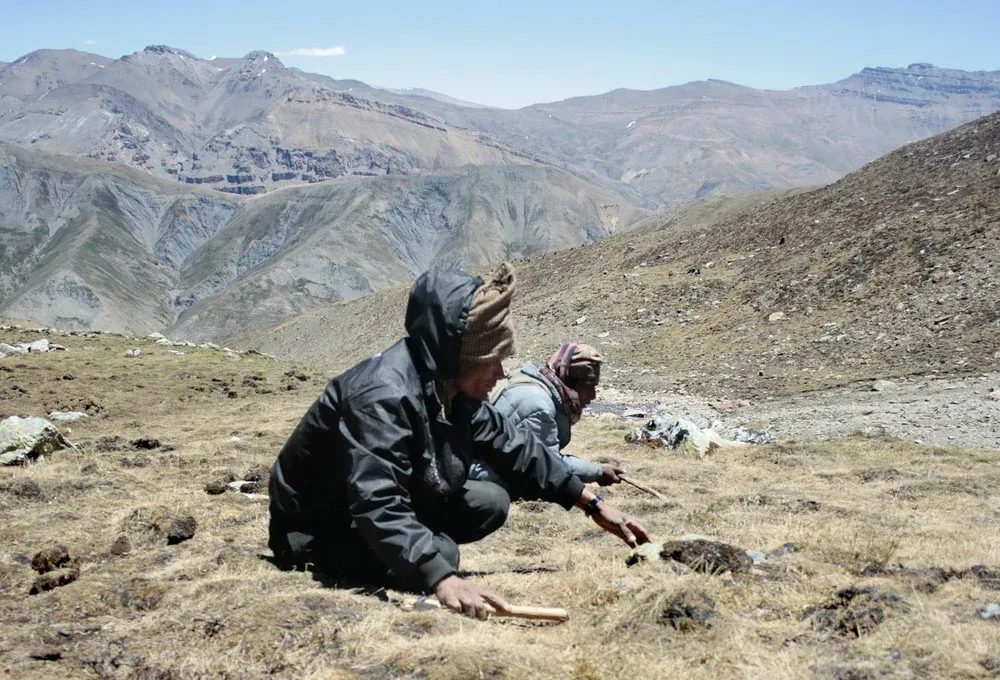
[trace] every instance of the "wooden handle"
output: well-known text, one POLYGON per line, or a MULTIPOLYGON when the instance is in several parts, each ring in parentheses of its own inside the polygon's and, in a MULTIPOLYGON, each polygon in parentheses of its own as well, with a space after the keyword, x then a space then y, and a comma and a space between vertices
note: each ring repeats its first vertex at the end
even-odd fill
MULTIPOLYGON (((561 622, 568 620, 569 615, 566 609, 511 605, 509 609, 504 611, 496 610, 490 615, 500 617, 510 617, 561 622)), ((437 610, 446 608, 435 598, 422 597, 405 603, 404 608, 415 610, 437 610)))
POLYGON ((624 482, 630 485, 652 495, 661 500, 666 500, 666 497, 649 487, 634 481, 621 474, 616 475, 624 482))

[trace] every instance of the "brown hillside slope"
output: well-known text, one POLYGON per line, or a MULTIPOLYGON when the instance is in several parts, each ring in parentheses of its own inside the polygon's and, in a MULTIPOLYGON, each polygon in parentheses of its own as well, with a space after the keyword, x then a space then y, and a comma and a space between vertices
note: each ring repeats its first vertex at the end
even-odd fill
MULTIPOLYGON (((520 262, 516 307, 522 358, 536 358, 561 341, 575 338, 598 344, 609 357, 608 385, 647 392, 683 388, 724 397, 787 393, 878 377, 995 370, 1000 358, 1000 309, 996 284, 1000 246, 1000 115, 990 115, 943 135, 902 148, 825 188, 776 197, 744 198, 748 207, 714 222, 710 210, 700 219, 664 218, 664 223, 588 246, 520 262)), ((396 289, 321 310, 243 338, 250 345, 278 355, 343 367, 399 336, 405 291, 396 289)))

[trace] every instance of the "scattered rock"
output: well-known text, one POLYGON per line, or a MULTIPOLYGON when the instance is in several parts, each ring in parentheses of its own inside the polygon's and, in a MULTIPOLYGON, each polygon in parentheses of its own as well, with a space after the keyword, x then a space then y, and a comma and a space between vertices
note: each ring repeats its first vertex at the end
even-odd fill
POLYGON ((980 612, 980 616, 985 620, 1000 621, 1000 603, 989 603, 980 612))
POLYGON ((234 483, 238 485, 238 492, 246 494, 257 494, 262 491, 266 491, 267 487, 266 483, 259 481, 243 481, 234 483))
POLYGON ((715 615, 715 602, 706 594, 698 592, 683 591, 669 598, 663 604, 658 617, 658 622, 662 625, 668 625, 681 632, 710 629, 715 615))
POLYGON ((131 551, 131 543, 126 535, 119 535, 117 539, 114 541, 109 550, 112 555, 120 556, 126 554, 131 551))
POLYGON ((626 409, 622 414, 623 417, 628 418, 645 418, 647 414, 644 410, 632 408, 630 409, 626 409))
POLYGON ((887 380, 878 380, 873 383, 872 387, 872 391, 879 392, 890 391, 894 390, 898 388, 898 386, 895 382, 887 380))
POLYGON ((30 595, 35 595, 59 587, 67 585, 75 581, 79 578, 79 569, 75 567, 46 573, 40 576, 35 580, 29 592, 30 595))
POLYGON ((753 565, 758 565, 767 562, 767 555, 763 552, 758 550, 746 551, 746 556, 750 559, 753 565))
POLYGON ((579 326, 586 322, 587 318, 586 316, 581 316, 574 321, 574 325, 579 326))
POLYGON ((89 417, 87 413, 76 411, 54 411, 49 414, 49 419, 56 421, 74 421, 89 417))
POLYGON ((734 429, 731 439, 735 442, 759 445, 773 443, 778 440, 765 430, 754 429, 744 425, 740 425, 734 429))
POLYGON ((817 606, 807 609, 801 618, 812 618, 814 630, 845 637, 861 637, 877 628, 884 620, 894 612, 907 610, 906 604, 896 594, 879 592, 875 587, 849 587, 836 592, 832 598, 817 606))
POLYGON ((42 574, 64 567, 70 564, 72 560, 67 547, 64 545, 60 545, 42 550, 35 554, 31 562, 32 567, 37 573, 42 574))
POLYGON ((197 527, 197 523, 193 515, 171 519, 167 533, 167 541, 168 545, 174 545, 190 539, 194 536, 197 527))
POLYGON ((50 351, 49 340, 44 338, 39 340, 32 342, 27 345, 27 348, 30 353, 42 353, 50 351))
POLYGON ((154 341, 160 340, 165 338, 166 337, 157 332, 155 332, 148 335, 147 338, 154 341))
POLYGON ((673 417, 668 414, 662 414, 656 416, 645 425, 627 434, 625 438, 627 442, 641 443, 653 447, 665 446, 676 451, 692 451, 700 456, 724 446, 735 446, 744 445, 740 442, 728 441, 724 439, 712 429, 703 429, 688 420, 673 417))
POLYGON ((772 559, 788 555, 797 551, 797 544, 789 542, 791 543, 786 543, 776 550, 768 554, 768 557, 772 559))
POLYGON ((784 312, 774 312, 768 316, 768 322, 775 322, 781 320, 785 318, 784 312))
POLYGON ((44 455, 67 448, 77 449, 74 445, 67 440, 63 436, 52 423, 42 418, 21 418, 17 416, 11 416, 0 422, 0 465, 21 465, 31 461, 44 459, 44 455))
POLYGON ((131 444, 135 450, 151 450, 160 448, 161 444, 160 440, 152 438, 141 438, 134 440, 131 444))
POLYGON ((130 349, 125 352, 125 357, 128 358, 133 357, 137 357, 141 355, 141 349, 136 347, 130 349))
POLYGON ((4 343, 0 343, 0 355, 28 354, 28 349, 24 346, 14 346, 4 343))

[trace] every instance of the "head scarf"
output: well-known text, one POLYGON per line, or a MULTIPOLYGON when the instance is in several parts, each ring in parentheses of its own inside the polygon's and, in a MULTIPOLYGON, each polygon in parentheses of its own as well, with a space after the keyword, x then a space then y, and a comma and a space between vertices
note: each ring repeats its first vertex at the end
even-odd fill
POLYGON ((579 343, 569 343, 563 345, 549 357, 545 366, 540 367, 539 371, 554 388, 559 395, 562 402, 562 408, 569 418, 572 424, 577 424, 582 414, 582 406, 578 392, 574 387, 598 384, 603 356, 592 346, 579 343))

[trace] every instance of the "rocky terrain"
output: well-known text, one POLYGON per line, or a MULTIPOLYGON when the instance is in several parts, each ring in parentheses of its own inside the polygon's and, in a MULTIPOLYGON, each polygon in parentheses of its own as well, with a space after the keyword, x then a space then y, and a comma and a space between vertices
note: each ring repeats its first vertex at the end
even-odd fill
POLYGON ((327 183, 285 189, 259 197, 244 197, 162 179, 119 164, 47 154, 0 144, 0 312, 66 328, 89 328, 147 333, 169 327, 193 338, 216 339, 275 322, 318 306, 409 280, 434 263, 480 264, 593 242, 633 222, 644 214, 622 197, 587 184, 562 170, 541 166, 471 166, 447 173, 410 177, 344 177, 327 183))
MULTIPOLYGON (((599 346, 609 359, 605 387, 655 397, 686 391, 716 400, 759 399, 888 378, 981 375, 997 371, 1000 360, 1000 315, 997 268, 1000 256, 1000 115, 993 114, 934 138, 906 146, 824 188, 711 201, 646 221, 632 230, 590 246, 529 258, 516 264, 520 285, 514 307, 522 358, 542 358, 560 343, 575 338, 599 346)), ((240 342, 272 354, 342 369, 400 336, 406 286, 350 302, 333 305, 245 336, 240 342), (330 343, 330 328, 336 328, 340 344, 330 343)))
MULTIPOLYGON (((625 442, 636 421, 586 416, 574 430, 573 451, 583 457, 617 463, 664 496, 661 500, 624 484, 600 492, 642 522, 657 542, 634 554, 583 516, 541 503, 515 503, 506 526, 480 543, 463 547, 462 573, 518 604, 566 608, 570 619, 560 625, 505 619, 477 623, 443 611, 412 611, 406 593, 362 588, 307 572, 282 572, 271 564, 266 546, 268 469, 282 443, 331 374, 247 352, 162 338, 49 329, 0 321, 0 347, 29 348, 0 358, 0 456, 11 446, 30 451, 23 464, 0 468, 0 661, 9 677, 262 678, 593 678, 622 676, 713 678, 778 677, 858 678, 993 677, 1000 666, 1000 552, 992 536, 999 518, 997 451, 929 446, 871 431, 836 442, 815 441, 807 429, 772 444, 720 448, 701 456, 625 442), (31 418, 52 419, 44 440, 5 439, 12 425, 31 418)), ((907 385, 868 392, 879 400, 908 396, 907 385)), ((798 405, 824 407, 823 394, 800 397, 798 405)), ((950 391, 929 386, 923 393, 936 401, 950 391)), ((815 414, 814 420, 833 419, 842 407, 815 414)))

